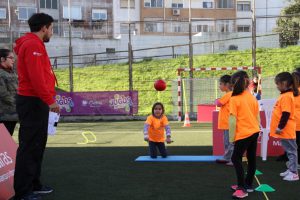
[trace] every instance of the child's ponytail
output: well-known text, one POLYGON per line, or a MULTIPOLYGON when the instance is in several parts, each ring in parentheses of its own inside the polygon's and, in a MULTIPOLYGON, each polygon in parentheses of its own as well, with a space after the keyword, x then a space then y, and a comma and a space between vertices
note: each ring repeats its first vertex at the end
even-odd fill
POLYGON ((299 86, 299 76, 297 72, 294 72, 290 75, 292 75, 292 81, 293 79, 292 84, 293 94, 294 96, 298 96, 299 94, 299 88, 298 90, 299 86))
POLYGON ((249 83, 249 79, 248 74, 244 71, 239 71, 235 73, 234 73, 231 78, 231 82, 233 87, 232 96, 236 96, 242 93, 248 87, 249 83))

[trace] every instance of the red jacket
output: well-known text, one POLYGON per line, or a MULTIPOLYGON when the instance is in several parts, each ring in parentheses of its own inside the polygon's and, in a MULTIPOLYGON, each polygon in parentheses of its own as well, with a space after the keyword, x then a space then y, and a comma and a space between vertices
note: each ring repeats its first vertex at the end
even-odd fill
POLYGON ((54 98, 56 94, 55 89, 55 81, 56 79, 53 71, 51 65, 44 43, 36 34, 32 33, 28 33, 16 40, 16 46, 14 50, 18 57, 17 67, 19 84, 18 89, 18 94, 24 96, 33 96, 38 97, 44 102, 49 105, 53 104, 55 102, 55 98, 54 98))

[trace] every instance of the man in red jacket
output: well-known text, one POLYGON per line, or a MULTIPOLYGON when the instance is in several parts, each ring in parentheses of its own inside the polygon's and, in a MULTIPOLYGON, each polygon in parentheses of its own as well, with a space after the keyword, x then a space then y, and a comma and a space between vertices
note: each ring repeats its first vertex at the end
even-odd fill
POLYGON ((19 84, 16 105, 20 123, 19 136, 19 147, 17 151, 15 173, 14 178, 15 200, 41 200, 41 194, 47 194, 53 192, 52 188, 42 185, 40 181, 41 168, 43 157, 48 135, 48 123, 49 111, 58 112, 61 110, 55 100, 55 85, 56 79, 51 67, 51 65, 44 43, 49 41, 53 33, 53 18, 47 14, 41 13, 35 13, 28 21, 30 32, 16 40, 16 46, 14 49, 18 57, 17 67, 19 84))

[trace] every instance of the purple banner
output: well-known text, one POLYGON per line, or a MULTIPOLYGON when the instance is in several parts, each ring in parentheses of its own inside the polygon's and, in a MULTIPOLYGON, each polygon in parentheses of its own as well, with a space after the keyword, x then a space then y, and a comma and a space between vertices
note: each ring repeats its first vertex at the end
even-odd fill
POLYGON ((60 105, 61 109, 61 116, 76 115, 124 115, 137 114, 138 110, 138 92, 136 91, 128 92, 130 91, 107 91, 105 92, 75 92, 71 93, 67 92, 57 92, 56 98, 56 102, 60 105))

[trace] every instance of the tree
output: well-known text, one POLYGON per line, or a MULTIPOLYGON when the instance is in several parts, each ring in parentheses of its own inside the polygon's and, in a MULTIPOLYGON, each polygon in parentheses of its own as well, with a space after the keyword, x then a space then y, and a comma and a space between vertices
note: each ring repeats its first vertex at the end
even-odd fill
POLYGON ((297 16, 280 17, 277 21, 277 26, 276 31, 279 32, 279 39, 280 45, 281 47, 285 47, 289 45, 296 45, 298 42, 299 37, 300 19, 300 0, 290 0, 291 4, 287 7, 282 10, 281 13, 282 16, 287 15, 291 15, 295 14, 297 16))

